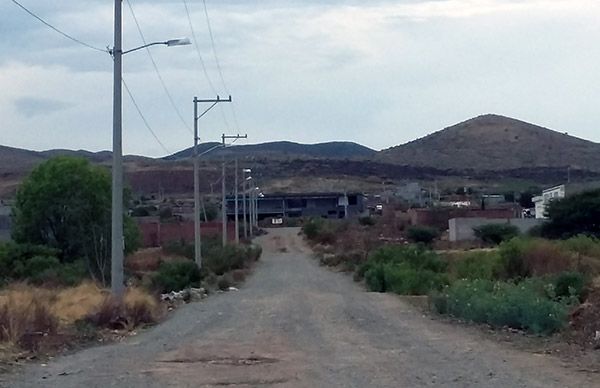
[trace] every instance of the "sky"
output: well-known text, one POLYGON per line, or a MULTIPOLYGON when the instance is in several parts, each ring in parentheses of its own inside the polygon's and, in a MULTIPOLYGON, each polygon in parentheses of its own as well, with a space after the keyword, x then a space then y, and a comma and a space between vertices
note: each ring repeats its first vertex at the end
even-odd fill
MULTIPOLYGON (((185 0, 191 16, 192 33, 183 0, 129 0, 147 42, 183 37, 192 38, 194 45, 177 47, 153 46, 150 51, 173 101, 172 105, 145 50, 124 55, 124 78, 154 136, 146 126, 125 91, 123 95, 123 152, 158 157, 189 147, 193 142, 193 99, 232 95, 232 104, 222 103, 199 120, 201 141, 219 141, 221 134, 248 134, 248 143, 284 140, 306 143, 333 141, 353 141, 378 150, 404 143, 478 115, 492 113, 513 117, 600 143, 600 43, 600 0, 401 0, 395 1, 205 0, 215 45, 213 49, 202 0, 185 0)), ((97 151, 112 148, 112 59, 108 54, 72 42, 40 23, 9 0, 0 1, 0 145, 37 150, 61 148, 97 151)), ((96 0, 68 1, 19 0, 22 4, 59 29, 99 49, 113 45, 113 2, 96 0)), ((123 4, 124 49, 143 44, 126 0, 123 4)))

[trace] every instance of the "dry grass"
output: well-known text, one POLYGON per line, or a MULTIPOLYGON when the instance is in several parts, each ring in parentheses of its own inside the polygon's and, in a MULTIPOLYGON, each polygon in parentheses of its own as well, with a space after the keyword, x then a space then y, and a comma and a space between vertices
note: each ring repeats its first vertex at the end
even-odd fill
POLYGON ((23 284, 15 284, 0 294, 0 342, 6 343, 12 346, 21 345, 27 345, 22 342, 30 342, 31 337, 40 337, 46 335, 55 333, 58 327, 58 320, 50 311, 48 302, 53 299, 53 294, 49 291, 37 289, 31 289, 23 284))
POLYGON ((101 305, 103 301, 108 295, 108 290, 100 288, 95 284, 91 282, 85 282, 76 287, 58 290, 50 308, 52 313, 57 317, 62 325, 68 325, 82 319, 101 305))
POLYGON ((132 330, 138 326, 156 323, 161 318, 164 313, 163 306, 151 295, 139 288, 129 288, 123 298, 123 300, 118 300, 111 295, 107 295, 102 299, 100 304, 93 310, 88 312, 85 318, 87 321, 98 327, 121 330, 132 330))
POLYGON ((163 308, 154 296, 139 288, 129 288, 121 302, 116 302, 108 291, 91 282, 85 282, 76 287, 61 289, 53 289, 33 287, 22 283, 11 285, 0 292, 0 348, 20 348, 28 350, 37 350, 40 343, 69 331, 77 321, 86 320, 100 327, 131 330, 141 325, 155 323, 162 317, 163 308))

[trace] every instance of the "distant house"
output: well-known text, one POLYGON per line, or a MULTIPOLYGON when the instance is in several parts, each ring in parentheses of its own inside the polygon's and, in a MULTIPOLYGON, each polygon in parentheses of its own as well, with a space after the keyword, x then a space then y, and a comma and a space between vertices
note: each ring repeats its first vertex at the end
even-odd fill
MULTIPOLYGON (((343 218, 357 216, 364 213, 366 209, 365 198, 362 193, 352 193, 331 192, 327 193, 295 193, 273 194, 265 194, 257 199, 257 212, 259 220, 271 217, 311 217, 334 218, 343 218)), ((227 214, 229 218, 235 218, 235 199, 232 195, 227 198, 227 214)), ((239 214, 242 215, 243 207, 242 199, 240 195, 238 206, 239 206, 239 214)))
POLYGON ((566 187, 563 183, 563 185, 555 186, 544 190, 540 196, 536 196, 531 199, 535 205, 535 217, 538 219, 542 219, 546 218, 546 210, 549 203, 553 200, 566 197, 566 187))

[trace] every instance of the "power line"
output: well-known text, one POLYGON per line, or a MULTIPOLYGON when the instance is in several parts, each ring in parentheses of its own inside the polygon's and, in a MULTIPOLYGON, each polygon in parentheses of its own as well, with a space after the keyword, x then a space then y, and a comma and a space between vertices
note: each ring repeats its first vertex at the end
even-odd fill
POLYGON ((152 129, 148 123, 140 108, 123 78, 122 79, 123 85, 133 104, 141 118, 145 126, 152 135, 157 142, 163 149, 166 153, 167 155, 171 154, 171 153, 161 141, 156 134, 152 129))
MULTIPOLYGON (((225 91, 230 95, 231 94, 226 84, 223 73, 221 65, 217 53, 216 46, 213 33, 209 15, 207 7, 206 0, 202 0, 207 25, 212 49, 216 64, 221 81, 225 91)), ((231 109, 235 127, 239 132, 239 126, 235 109, 233 104, 230 104, 231 109)), ((224 118, 228 127, 227 119, 224 118)))
MULTIPOLYGON (((161 84, 172 106, 182 123, 190 133, 194 134, 193 133, 192 129, 183 117, 176 104, 170 92, 167 87, 165 82, 151 53, 151 50, 146 46, 146 51, 153 65, 154 69, 161 84)), ((146 45, 147 43, 143 33, 140 25, 134 11, 130 0, 127 0, 127 3, 138 31, 142 40, 143 44, 146 45)))
POLYGON ((198 40, 196 36, 187 2, 186 0, 182 0, 184 5, 189 25, 192 35, 195 49, 199 59, 205 76, 213 92, 217 94, 216 89, 209 76, 201 53, 198 44, 198 40))
POLYGON ((102 52, 108 52, 108 50, 97 47, 80 40, 62 31, 49 23, 17 1, 15 0, 11 0, 12 2, 37 20, 64 37, 74 42, 84 46, 91 49, 102 52))

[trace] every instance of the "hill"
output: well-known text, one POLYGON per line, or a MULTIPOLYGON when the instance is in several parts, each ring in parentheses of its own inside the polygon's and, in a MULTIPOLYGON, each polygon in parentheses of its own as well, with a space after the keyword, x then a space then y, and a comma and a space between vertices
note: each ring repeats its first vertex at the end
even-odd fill
MULTIPOLYGON (((250 158, 255 157, 280 159, 278 158, 301 157, 332 159, 343 159, 366 158, 373 157, 376 153, 376 151, 356 143, 350 142, 330 142, 314 144, 302 144, 286 141, 279 141, 277 142, 271 142, 247 145, 235 145, 222 149, 217 149, 206 154, 206 158, 211 158, 223 156, 236 156, 240 158, 250 158)), ((176 160, 190 157, 193 152, 193 148, 189 148, 163 158, 166 160, 176 160)), ((199 154, 217 146, 221 143, 203 143, 199 145, 199 154)))
POLYGON ((574 170, 600 171, 600 144, 574 137, 545 128, 511 118, 495 115, 483 115, 444 129, 417 140, 379 152, 375 159, 381 162, 440 169, 464 171, 502 171, 526 168, 566 168, 570 166, 574 170))

